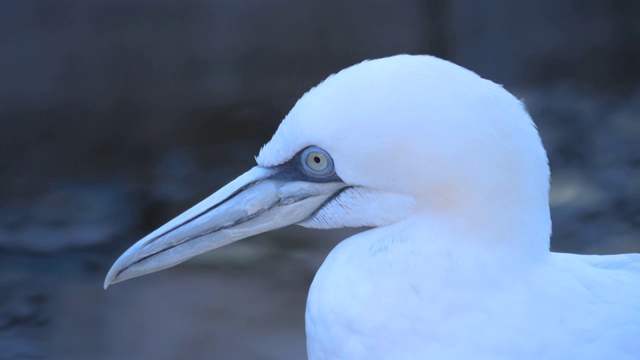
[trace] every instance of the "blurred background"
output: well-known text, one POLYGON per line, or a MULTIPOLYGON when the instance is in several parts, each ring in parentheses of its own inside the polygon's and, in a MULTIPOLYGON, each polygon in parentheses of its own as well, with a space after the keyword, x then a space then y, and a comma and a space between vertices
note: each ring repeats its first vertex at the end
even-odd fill
POLYGON ((403 53, 436 55, 453 61, 499 83, 524 100, 538 126, 549 155, 553 175, 551 197, 554 231, 551 248, 556 251, 596 254, 640 252, 640 1, 550 0, 532 2, 501 0, 394 0, 233 1, 229 0, 7 0, 0 2, 0 359, 305 359, 304 311, 307 288, 329 249, 354 230, 323 232, 293 227, 240 242, 166 271, 119 284, 104 292, 101 284, 110 265, 129 245, 252 166, 253 158, 300 96, 330 74, 363 60, 403 53))

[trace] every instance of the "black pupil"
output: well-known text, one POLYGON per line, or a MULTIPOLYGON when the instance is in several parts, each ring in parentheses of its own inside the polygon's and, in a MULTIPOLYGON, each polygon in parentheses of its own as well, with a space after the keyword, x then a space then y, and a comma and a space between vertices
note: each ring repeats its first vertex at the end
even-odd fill
POLYGON ((321 160, 319 156, 314 156, 313 160, 316 164, 320 164, 321 160))

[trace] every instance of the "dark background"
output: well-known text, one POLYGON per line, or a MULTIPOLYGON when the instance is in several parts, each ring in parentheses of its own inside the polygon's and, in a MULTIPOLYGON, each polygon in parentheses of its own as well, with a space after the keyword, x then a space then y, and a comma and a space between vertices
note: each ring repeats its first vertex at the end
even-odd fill
POLYGON ((328 250, 351 231, 320 232, 294 227, 240 242, 172 269, 102 290, 102 282, 109 266, 126 247, 253 165, 253 158, 300 95, 330 74, 363 60, 401 53, 428 53, 449 59, 501 84, 524 100, 540 130, 552 167, 553 250, 593 254, 640 252, 640 1, 550 0, 531 2, 503 0, 358 1, 86 0, 4 0, 0 4, 0 359, 299 359, 304 357, 304 310, 307 287, 328 250))

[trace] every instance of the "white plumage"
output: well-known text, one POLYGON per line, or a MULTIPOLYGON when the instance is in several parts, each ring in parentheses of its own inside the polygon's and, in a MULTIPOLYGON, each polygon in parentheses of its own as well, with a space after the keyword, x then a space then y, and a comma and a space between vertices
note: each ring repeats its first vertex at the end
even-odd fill
POLYGON ((139 241, 115 263, 104 285, 172 266, 204 251, 264 231, 294 223, 317 228, 356 226, 375 227, 343 241, 333 250, 319 270, 310 289, 306 315, 309 359, 640 359, 640 256, 636 254, 608 256, 584 256, 549 252, 550 221, 548 200, 549 172, 546 155, 534 125, 522 104, 503 88, 463 68, 433 57, 403 55, 360 63, 332 76, 301 98, 257 158, 257 167, 176 219, 139 241), (313 152, 318 165, 325 155, 329 160, 325 173, 316 172, 304 149, 313 152))

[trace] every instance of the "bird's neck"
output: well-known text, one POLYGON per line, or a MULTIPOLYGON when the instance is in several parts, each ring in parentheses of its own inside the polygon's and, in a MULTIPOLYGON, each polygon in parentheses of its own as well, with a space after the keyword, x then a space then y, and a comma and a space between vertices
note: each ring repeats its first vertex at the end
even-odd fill
POLYGON ((476 202, 469 196, 462 202, 445 206, 432 206, 419 209, 407 219, 383 228, 376 229, 377 246, 399 252, 398 257, 390 257, 410 263, 423 263, 433 269, 437 266, 442 272, 467 270, 471 273, 491 269, 504 269, 511 266, 521 268, 527 263, 533 263, 545 260, 549 253, 550 220, 548 203, 545 195, 543 199, 528 198, 510 199, 497 198, 489 200, 478 197, 476 202))
MULTIPOLYGON (((543 256, 548 253, 551 230, 551 224, 548 200, 548 187, 535 182, 529 184, 522 182, 517 185, 509 182, 484 184, 479 180, 473 186, 468 186, 472 191, 463 192, 456 189, 436 189, 437 193, 430 193, 427 199, 418 199, 418 205, 414 215, 406 220, 418 224, 412 228, 421 228, 420 232, 431 234, 426 246, 435 243, 436 248, 447 248, 458 249, 462 247, 473 248, 477 246, 499 252, 503 251, 511 256, 523 256, 529 259, 538 255, 543 256)), ((412 234, 417 239, 421 234, 412 234)))
POLYGON ((417 214, 411 218, 383 228, 372 229, 367 237, 367 243, 360 241, 360 248, 356 253, 367 252, 367 266, 373 274, 404 274, 409 277, 421 278, 425 283, 437 288, 437 284, 455 283, 473 287, 494 285, 483 283, 488 279, 502 279, 507 282, 508 278, 515 277, 529 271, 548 258, 549 252, 544 243, 544 236, 536 240, 542 243, 532 247, 533 240, 523 240, 521 236, 527 236, 526 232, 522 232, 511 229, 491 232, 488 228, 472 229, 470 225, 458 218, 444 218, 427 214, 417 214))

